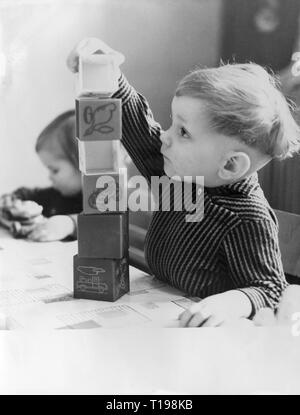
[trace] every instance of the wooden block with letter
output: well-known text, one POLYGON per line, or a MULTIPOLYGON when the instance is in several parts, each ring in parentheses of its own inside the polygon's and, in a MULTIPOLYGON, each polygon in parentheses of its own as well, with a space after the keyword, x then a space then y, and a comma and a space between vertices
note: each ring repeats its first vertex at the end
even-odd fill
POLYGON ((122 136, 121 99, 105 98, 96 98, 98 97, 89 98, 81 97, 76 99, 76 137, 81 141, 115 140, 120 140, 122 136))
POLYGON ((107 301, 114 301, 116 300, 129 291, 129 272, 128 257, 117 259, 82 258, 75 254, 73 263, 74 275, 74 298, 107 301))
POLYGON ((86 175, 99 173, 112 172, 117 172, 122 165, 121 160, 121 154, 120 141, 116 140, 98 141, 84 142, 78 140, 79 162, 79 167, 80 171, 86 175))
POLYGON ((104 215, 98 214, 93 215, 79 214, 78 217, 78 256, 85 258, 115 258, 119 259, 126 255, 128 248, 128 212, 122 213, 108 213, 104 215))
POLYGON ((126 169, 123 169, 124 173, 116 174, 118 173, 108 173, 88 175, 82 175, 83 193, 83 214, 90 214, 116 212, 127 210, 127 178, 126 169))

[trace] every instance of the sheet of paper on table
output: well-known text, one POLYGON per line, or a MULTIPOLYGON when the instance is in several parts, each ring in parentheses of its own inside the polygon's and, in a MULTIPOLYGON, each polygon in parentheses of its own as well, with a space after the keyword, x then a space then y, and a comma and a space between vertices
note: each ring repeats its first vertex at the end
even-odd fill
POLYGON ((121 328, 138 326, 151 327, 178 327, 178 317, 180 313, 197 299, 187 297, 180 291, 135 268, 130 267, 130 292, 114 303, 101 301, 81 300, 73 298, 73 269, 72 260, 77 248, 76 242, 67 242, 37 243, 21 240, 16 240, 4 234, 1 229, 0 250, 0 313, 6 316, 6 329, 82 329, 103 327, 108 328, 121 328))

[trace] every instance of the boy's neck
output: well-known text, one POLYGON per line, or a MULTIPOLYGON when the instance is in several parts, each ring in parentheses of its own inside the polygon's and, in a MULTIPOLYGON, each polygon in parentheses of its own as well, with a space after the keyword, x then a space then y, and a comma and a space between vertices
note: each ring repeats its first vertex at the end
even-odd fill
POLYGON ((211 194, 220 194, 230 192, 233 190, 238 192, 244 190, 249 190, 252 186, 258 182, 258 176, 256 171, 236 181, 229 183, 225 183, 222 185, 214 187, 205 187, 208 193, 211 194))

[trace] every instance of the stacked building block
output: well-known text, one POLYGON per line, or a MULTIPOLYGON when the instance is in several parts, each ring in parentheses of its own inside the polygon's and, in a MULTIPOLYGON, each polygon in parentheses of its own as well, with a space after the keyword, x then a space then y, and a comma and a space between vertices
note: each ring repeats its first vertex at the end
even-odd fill
POLYGON ((129 233, 126 184, 127 179, 121 164, 120 142, 122 134, 121 100, 109 98, 117 88, 117 63, 115 55, 102 55, 99 51, 90 56, 80 56, 77 88, 76 109, 76 136, 78 141, 79 155, 79 167, 82 173, 83 197, 83 212, 78 215, 78 255, 74 255, 74 298, 114 301, 129 291, 128 237, 129 233))

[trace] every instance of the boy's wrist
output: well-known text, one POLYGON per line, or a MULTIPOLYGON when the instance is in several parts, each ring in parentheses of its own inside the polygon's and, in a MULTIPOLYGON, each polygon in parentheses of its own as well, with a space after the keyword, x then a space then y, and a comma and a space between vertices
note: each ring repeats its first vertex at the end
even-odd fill
POLYGON ((119 89, 112 95, 112 98, 121 99, 122 101, 122 105, 126 104, 132 97, 136 92, 132 86, 130 85, 128 81, 120 69, 118 80, 119 89))

